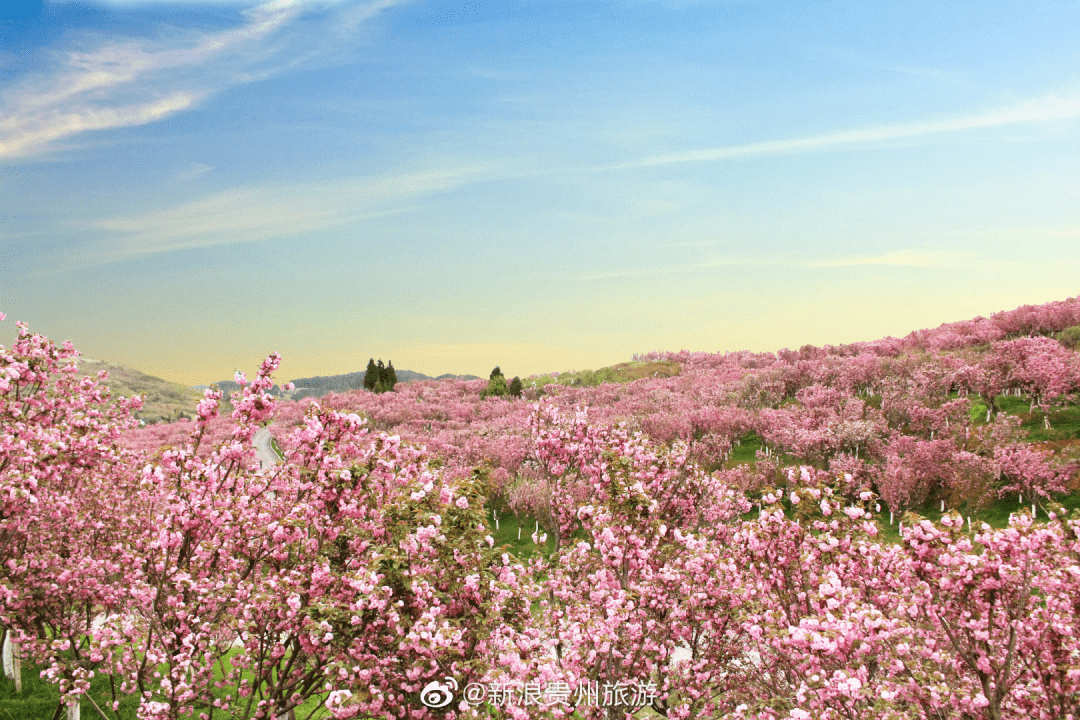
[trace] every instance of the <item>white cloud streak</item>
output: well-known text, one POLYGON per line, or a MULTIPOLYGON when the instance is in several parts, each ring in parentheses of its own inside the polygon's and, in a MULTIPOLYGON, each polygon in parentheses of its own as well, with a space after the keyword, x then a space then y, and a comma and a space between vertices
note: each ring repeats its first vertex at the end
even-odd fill
POLYGON ((971 252, 941 251, 924 251, 908 249, 870 256, 855 256, 812 263, 812 267, 826 267, 830 268, 841 267, 872 266, 928 267, 957 265, 974 260, 977 254, 971 252))
POLYGON ((142 125, 156 121, 180 111, 193 107, 199 100, 200 96, 185 92, 175 92, 163 98, 140 104, 118 107, 84 107, 67 109, 56 107, 37 112, 10 117, 0 122, 0 157, 24 154, 26 150, 40 148, 52 141, 85 131, 142 125))
POLYGON ((416 210, 416 200, 423 196, 490 179, 498 174, 492 166, 476 166, 413 173, 354 182, 315 184, 305 186, 251 187, 233 189, 158 211, 79 222, 79 229, 89 227, 104 234, 104 238, 82 253, 68 252, 64 259, 57 259, 56 272, 129 260, 155 254, 273 240, 344 225, 366 219, 416 210))
POLYGON ((978 257, 972 252, 940 251, 928 251, 905 249, 876 255, 844 257, 818 261, 796 261, 780 258, 728 258, 691 264, 674 265, 616 271, 577 276, 571 279, 583 282, 642 278, 690 273, 714 268, 744 266, 781 268, 805 268, 814 269, 871 266, 883 266, 921 268, 954 266, 974 261, 978 257))
POLYGON ((192 163, 189 169, 185 171, 176 173, 173 178, 177 182, 187 182, 199 177, 212 170, 212 167, 201 163, 192 163))
MULTIPOLYGON (((48 151, 56 140, 87 131, 143 125, 195 107, 201 100, 224 88, 272 75, 277 69, 264 67, 282 51, 272 46, 273 37, 308 9, 326 6, 299 0, 271 0, 242 11, 244 22, 238 27, 216 32, 174 32, 155 39, 110 39, 69 51, 60 56, 53 71, 27 76, 0 100, 0 157, 30 156, 48 151)), ((355 23, 394 3, 390 0, 378 0, 360 7, 338 8, 347 21, 355 23)), ((309 47, 297 50, 297 54, 309 52, 309 47)))
POLYGON ((579 276, 570 279, 577 281, 596 281, 638 278, 685 273, 707 269, 750 264, 750 260, 724 259, 692 264, 666 266, 599 273, 579 276))
POLYGON ((631 169, 699 162, 717 161, 742 157, 804 152, 838 147, 1027 123, 1072 119, 1080 117, 1080 99, 1050 97, 1013 107, 956 118, 900 125, 891 125, 801 138, 750 143, 655 156, 634 161, 605 166, 599 169, 631 169))

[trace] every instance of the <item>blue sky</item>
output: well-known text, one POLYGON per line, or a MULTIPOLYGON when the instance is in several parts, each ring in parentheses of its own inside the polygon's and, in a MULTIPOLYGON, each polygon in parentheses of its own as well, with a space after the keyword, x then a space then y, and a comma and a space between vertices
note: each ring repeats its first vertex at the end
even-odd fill
POLYGON ((373 355, 420 372, 486 374, 497 364, 510 376, 611 365, 648 350, 764 350, 865 340, 1078 294, 1080 258, 1080 8, 1074 3, 761 2, 532 0, 113 2, 21 4, 0 17, 0 305, 0 343, 9 344, 18 318, 57 341, 70 338, 87 357, 113 360, 186 385, 225 379, 275 350, 285 357, 279 379, 360 370, 373 355))

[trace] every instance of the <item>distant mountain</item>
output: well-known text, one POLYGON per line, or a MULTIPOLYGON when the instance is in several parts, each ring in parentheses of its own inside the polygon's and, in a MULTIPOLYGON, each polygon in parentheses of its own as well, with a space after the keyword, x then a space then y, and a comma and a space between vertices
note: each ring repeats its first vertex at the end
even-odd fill
MULTIPOLYGON (((331 376, 318 376, 291 380, 297 389, 291 394, 292 399, 300 399, 304 397, 321 397, 331 392, 340 393, 362 388, 365 370, 351 373, 331 376)), ((401 373, 399 372, 398 376, 401 381, 401 373)))
POLYGON ((405 383, 424 380, 431 380, 431 377, 424 374, 413 371, 405 370, 395 370, 398 382, 405 382, 405 383))
MULTIPOLYGON (((130 397, 140 394, 147 395, 142 409, 132 414, 148 424, 172 421, 179 417, 194 418, 196 405, 203 397, 203 390, 214 387, 223 391, 221 414, 232 412, 229 394, 241 388, 234 380, 221 381, 210 385, 186 386, 164 380, 116 363, 80 357, 77 362, 79 376, 95 376, 98 371, 107 370, 111 376, 103 382, 110 387, 114 399, 120 396, 130 397)), ((320 397, 331 392, 342 392, 363 387, 364 371, 340 375, 295 379, 296 390, 285 394, 277 384, 269 391, 273 396, 294 399, 311 396, 320 397)), ((476 379, 476 376, 444 374, 436 378, 412 371, 398 370, 398 382, 411 382, 419 380, 476 379)))
MULTIPOLYGON (((231 394, 240 390, 242 386, 237 382, 228 380, 215 383, 211 386, 223 392, 223 400, 228 400, 231 394)), ((281 388, 277 385, 273 385, 269 391, 272 396, 279 397, 283 394, 281 388)))
MULTIPOLYGON (((291 380, 297 389, 286 395, 292 399, 300 399, 304 397, 321 397, 331 392, 340 393, 362 388, 366 370, 339 375, 302 378, 291 380)), ((449 379, 468 380, 480 379, 473 375, 464 375, 444 374, 434 378, 419 372, 395 369, 399 384, 427 380, 445 380, 449 379)))

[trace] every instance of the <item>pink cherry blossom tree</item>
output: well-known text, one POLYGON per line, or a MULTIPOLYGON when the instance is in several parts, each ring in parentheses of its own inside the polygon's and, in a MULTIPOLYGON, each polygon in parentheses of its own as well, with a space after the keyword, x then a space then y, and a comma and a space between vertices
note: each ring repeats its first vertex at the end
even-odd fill
POLYGON ((138 399, 121 399, 109 405, 110 393, 99 381, 108 376, 78 379, 73 362, 78 355, 69 341, 59 348, 42 335, 30 333, 25 323, 18 323, 19 336, 10 350, 0 349, 0 623, 18 644, 23 658, 45 667, 44 675, 60 685, 61 705, 88 687, 89 679, 104 658, 86 640, 99 613, 118 610, 126 604, 125 594, 139 559, 131 551, 130 538, 135 529, 131 519, 140 515, 136 497, 137 479, 129 469, 140 462, 138 455, 117 445, 120 431, 135 424, 129 413, 142 405, 138 399))

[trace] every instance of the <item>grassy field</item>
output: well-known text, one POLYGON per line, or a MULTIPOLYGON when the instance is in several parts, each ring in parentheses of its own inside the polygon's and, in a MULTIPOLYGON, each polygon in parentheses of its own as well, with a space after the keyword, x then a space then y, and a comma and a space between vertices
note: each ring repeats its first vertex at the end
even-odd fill
POLYGON ((761 449, 763 445, 761 438, 755 433, 751 433, 739 440, 739 444, 731 448, 731 452, 726 467, 733 467, 737 465, 756 462, 756 452, 761 449))
MULTIPOLYGON (((1031 413, 1029 401, 1024 398, 1000 396, 994 399, 999 411, 1022 418, 1022 426, 1031 442, 1054 442, 1080 439, 1080 406, 1052 407, 1047 413, 1037 410, 1031 413), (1047 422, 1051 427, 1046 427, 1047 422)), ((977 401, 972 405, 971 418, 975 425, 986 425, 986 405, 977 401)))
MULTIPOLYGON (((59 693, 56 685, 41 679, 39 675, 41 668, 24 664, 22 668, 22 693, 16 693, 14 680, 0 676, 0 720, 51 720, 59 702, 59 693)), ((80 712, 82 719, 102 718, 94 703, 102 709, 109 720, 134 720, 139 702, 137 697, 117 694, 116 699, 120 702, 119 711, 114 713, 111 708, 113 698, 108 675, 97 674, 91 679, 90 698, 83 698, 80 703, 80 712)))

